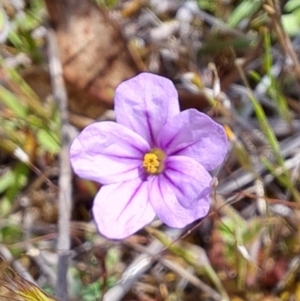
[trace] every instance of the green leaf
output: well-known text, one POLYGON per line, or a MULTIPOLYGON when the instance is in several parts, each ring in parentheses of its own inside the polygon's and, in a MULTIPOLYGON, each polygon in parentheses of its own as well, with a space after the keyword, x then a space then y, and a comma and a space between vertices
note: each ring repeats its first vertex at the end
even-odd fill
POLYGON ((223 219, 222 217, 222 221, 219 225, 219 228, 221 236, 223 240, 227 244, 231 245, 235 245, 236 243, 235 232, 236 224, 233 219, 231 219, 228 217, 224 217, 223 219))
POLYGON ((291 12, 298 8, 300 8, 300 4, 299 0, 291 0, 287 2, 284 8, 284 11, 289 12, 291 12))
POLYGON ((41 146, 41 147, 50 152, 56 154, 60 151, 60 146, 58 137, 52 132, 48 132, 50 131, 44 129, 40 129, 37 133, 37 138, 38 142, 41 146))
MULTIPOLYGON (((11 209, 11 202, 8 197, 4 196, 4 197, 0 199, 0 217, 6 216, 10 211, 11 209)), ((2 242, 3 237, 1 232, 1 236, 0 239, 2 242)))
POLYGON ((14 181, 14 176, 11 170, 8 170, 1 176, 0 181, 0 193, 2 193, 11 186, 14 181))
POLYGON ((286 14, 281 17, 282 24, 286 33, 290 36, 294 36, 299 33, 300 27, 300 21, 297 15, 293 13, 289 14, 286 14))
POLYGON ((33 90, 28 84, 15 69, 5 67, 8 69, 6 69, 8 73, 16 88, 15 93, 17 94, 24 95, 24 102, 26 102, 27 106, 33 111, 36 116, 37 117, 41 117, 47 121, 51 118, 51 112, 47 111, 43 106, 42 103, 37 95, 33 90))
POLYGON ((10 179, 10 175, 8 173, 6 181, 6 184, 4 180, 4 182, 2 188, 6 188, 3 192, 4 195, 2 199, 0 199, 0 217, 4 216, 10 212, 12 204, 16 197, 20 192, 21 189, 27 184, 29 171, 29 167, 26 165, 20 162, 18 162, 14 167, 12 171, 11 172, 12 179, 10 179))

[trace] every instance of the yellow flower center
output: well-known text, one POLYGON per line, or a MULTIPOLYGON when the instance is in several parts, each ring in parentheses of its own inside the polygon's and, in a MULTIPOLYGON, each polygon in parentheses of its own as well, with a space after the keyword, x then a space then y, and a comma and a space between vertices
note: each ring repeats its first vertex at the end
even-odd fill
POLYGON ((165 154, 162 150, 158 149, 153 149, 144 155, 143 162, 143 166, 145 170, 148 174, 156 175, 162 172, 164 168, 164 164, 165 154))

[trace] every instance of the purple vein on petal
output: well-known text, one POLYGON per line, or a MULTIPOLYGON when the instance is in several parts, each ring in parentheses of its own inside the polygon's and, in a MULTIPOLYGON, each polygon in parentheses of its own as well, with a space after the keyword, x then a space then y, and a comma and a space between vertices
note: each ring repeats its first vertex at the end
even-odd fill
POLYGON ((183 191, 180 185, 179 186, 174 183, 167 175, 165 172, 163 175, 166 179, 168 181, 182 193, 183 196, 184 194, 184 189, 183 191))
POLYGON ((148 111, 147 109, 146 111, 146 117, 147 125, 150 136, 149 138, 150 138, 149 144, 151 145, 149 146, 153 146, 154 142, 154 137, 151 125, 150 118, 148 111))
POLYGON ((181 170, 179 169, 174 168, 176 167, 170 167, 168 164, 168 170, 169 170, 181 173, 181 170))
MULTIPOLYGON (((121 172, 117 175, 122 175, 127 173, 133 170, 137 169, 137 167, 132 167, 134 168, 127 169, 126 171, 122 172, 121 172)), ((140 178, 141 178, 144 173, 144 171, 140 168, 138 168, 140 171, 137 177, 140 178)))
MULTIPOLYGON (((134 145, 132 144, 130 144, 131 147, 140 153, 141 157, 140 158, 135 156, 121 155, 114 154, 112 155, 104 154, 100 153, 100 155, 111 157, 121 159, 127 159, 142 160, 143 155, 143 151, 134 145)), ((95 156, 99 155, 99 152, 94 151, 90 150, 85 152, 95 156)), ((83 150, 85 150, 85 148, 81 140, 78 139, 78 143, 80 143, 82 151, 83 150)))
MULTIPOLYGON (((128 201, 118 216, 117 218, 118 220, 123 213, 124 215, 124 212, 136 194, 137 194, 144 182, 142 181, 141 181, 135 190, 132 195, 129 199, 128 201)), ((122 183, 126 185, 126 182, 122 183)))
POLYGON ((199 143, 199 141, 195 141, 195 142, 189 144, 179 149, 173 150, 175 151, 168 155, 172 156, 170 155, 175 155, 183 151, 188 148, 189 148, 198 143, 199 143))
MULTIPOLYGON (((162 189, 161 188, 161 182, 159 178, 157 178, 157 186, 161 196, 163 196, 162 189)), ((163 200, 165 199, 162 197, 162 201, 163 200)))
POLYGON ((177 132, 168 142, 165 146, 164 144, 164 150, 167 150, 172 142, 174 141, 177 136, 178 136, 179 132, 177 132))
MULTIPOLYGON (((100 154, 100 155, 106 156, 110 158, 123 159, 130 159, 134 160, 143 162, 142 161, 142 157, 140 158, 135 157, 131 156, 114 155, 107 155, 100 154)), ((99 153, 90 152, 91 155, 95 156, 99 155, 99 153)))

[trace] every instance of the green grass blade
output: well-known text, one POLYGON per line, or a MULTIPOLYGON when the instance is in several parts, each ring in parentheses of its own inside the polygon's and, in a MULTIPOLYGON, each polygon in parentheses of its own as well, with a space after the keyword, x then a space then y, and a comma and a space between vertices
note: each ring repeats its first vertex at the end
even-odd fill
POLYGON ((15 114, 16 117, 20 118, 25 119, 27 114, 27 107, 12 93, 8 90, 2 86, 0 86, 0 101, 15 114))
POLYGON ((277 110, 279 114, 285 121, 290 122, 291 120, 291 115, 288 107, 287 102, 281 91, 277 80, 272 73, 273 59, 272 61, 271 50, 271 39, 270 34, 268 31, 264 31, 264 65, 268 76, 270 81, 270 85, 268 90, 269 94, 272 98, 275 101, 277 110))
POLYGON ((235 27, 244 19, 246 19, 252 16, 261 6, 263 2, 264 1, 258 0, 245 0, 240 3, 234 10, 229 17, 227 23, 230 27, 235 27))

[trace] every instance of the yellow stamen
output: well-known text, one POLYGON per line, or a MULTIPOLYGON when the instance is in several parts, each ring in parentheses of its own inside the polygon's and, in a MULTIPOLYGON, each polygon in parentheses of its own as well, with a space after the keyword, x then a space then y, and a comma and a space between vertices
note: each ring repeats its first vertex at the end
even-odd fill
POLYGON ((157 172, 159 165, 159 163, 157 155, 152 153, 148 153, 144 155, 143 166, 147 172, 153 174, 157 172))
POLYGON ((165 156, 165 155, 163 151, 159 149, 152 149, 152 150, 144 155, 143 162, 143 166, 146 172, 150 174, 158 174, 162 172, 164 167, 163 160, 164 162, 165 156))

